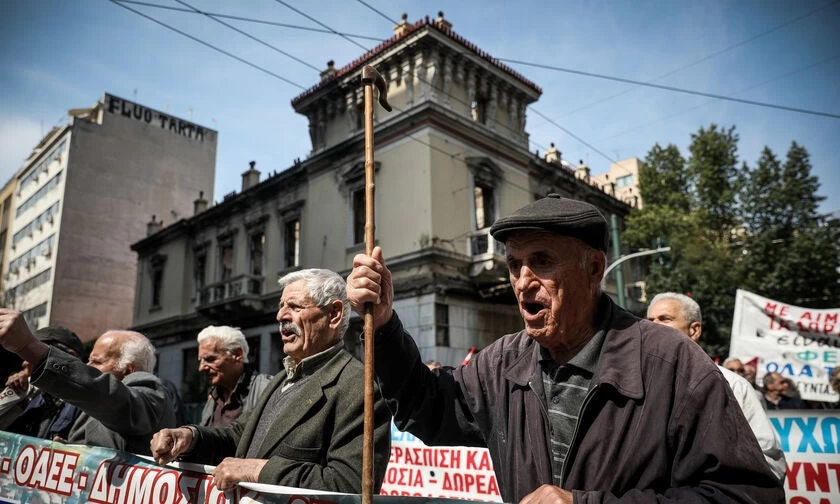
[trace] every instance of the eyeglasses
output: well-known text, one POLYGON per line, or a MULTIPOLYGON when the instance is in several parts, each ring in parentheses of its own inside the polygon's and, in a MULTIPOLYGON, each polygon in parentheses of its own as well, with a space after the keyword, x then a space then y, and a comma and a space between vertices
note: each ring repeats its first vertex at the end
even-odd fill
POLYGON ((747 374, 745 368, 741 367, 739 368, 730 368, 731 371, 741 375, 747 374))

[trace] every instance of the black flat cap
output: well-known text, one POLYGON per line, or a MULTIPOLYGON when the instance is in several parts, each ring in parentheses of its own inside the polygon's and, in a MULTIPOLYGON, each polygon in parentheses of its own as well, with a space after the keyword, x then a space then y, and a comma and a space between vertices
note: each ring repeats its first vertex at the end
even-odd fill
POLYGON ((608 229, 606 220, 596 207, 586 202, 563 197, 558 194, 552 193, 543 198, 521 208, 509 216, 499 219, 491 226, 490 233, 496 240, 504 242, 510 232, 522 230, 544 230, 579 239, 593 248, 606 252, 608 241, 608 229))
POLYGON ((58 326, 49 326, 37 330, 32 334, 42 342, 53 346, 57 346, 63 350, 69 349, 76 353, 77 358, 84 360, 84 347, 78 336, 72 331, 66 328, 58 326))

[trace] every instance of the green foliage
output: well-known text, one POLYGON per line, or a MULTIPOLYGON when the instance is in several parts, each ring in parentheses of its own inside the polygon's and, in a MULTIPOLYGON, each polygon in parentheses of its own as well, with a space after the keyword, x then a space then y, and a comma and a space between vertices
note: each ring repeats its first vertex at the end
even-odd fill
POLYGON ((817 308, 840 306, 840 252, 840 233, 837 228, 828 227, 817 212, 821 200, 818 178, 812 175, 809 155, 805 148, 793 141, 783 164, 768 146, 764 148, 753 169, 745 163, 738 168, 738 137, 733 126, 725 130, 713 124, 692 135, 689 158, 684 160, 677 147, 670 145, 664 149, 657 144, 648 153, 640 167, 639 180, 644 209, 631 212, 622 240, 632 248, 649 248, 657 239, 665 238, 672 248, 668 262, 652 258, 646 284, 648 299, 659 292, 672 291, 690 294, 703 308, 704 330, 701 344, 712 357, 727 355, 736 289, 741 288, 788 303, 817 308))

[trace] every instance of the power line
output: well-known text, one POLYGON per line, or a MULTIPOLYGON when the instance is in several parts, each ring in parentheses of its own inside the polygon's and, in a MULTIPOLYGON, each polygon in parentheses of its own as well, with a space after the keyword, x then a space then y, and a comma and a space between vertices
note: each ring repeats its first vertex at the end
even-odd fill
MULTIPOLYGON (((220 18, 236 20, 250 23, 254 23, 292 29, 319 33, 336 34, 328 30, 305 26, 258 19, 219 13, 202 11, 201 14, 209 15, 220 18)), ((117 0, 122 3, 135 4, 158 9, 162 9, 192 14, 199 14, 191 9, 135 0, 117 0)), ((381 38, 357 34, 345 33, 340 34, 354 38, 363 39, 381 42, 381 38)))
POLYGON ((216 51, 240 62, 289 84, 305 90, 305 87, 278 74, 218 47, 189 34, 181 30, 156 19, 132 8, 122 4, 117 0, 108 0, 113 4, 132 12, 146 19, 166 28, 216 51))
MULTIPOLYGON (((297 86, 303 89, 303 87, 282 76, 268 70, 245 59, 235 55, 184 32, 143 13, 124 5, 120 5, 119 0, 108 0, 119 6, 166 28, 176 32, 188 38, 228 56, 238 61, 278 79, 297 86)), ((460 153, 452 154, 415 137, 410 134, 405 134, 408 138, 443 154, 453 159, 459 158, 460 153)), ((503 181, 529 193, 529 189, 525 188, 506 179, 502 178, 503 181)), ((397 107, 394 107, 397 111, 404 112, 406 111, 397 107)), ((464 159, 460 161, 466 162, 464 159)))
POLYGON ((193 10, 194 12, 202 14, 216 22, 233 30, 277 52, 318 72, 320 72, 319 68, 287 52, 252 35, 232 25, 221 20, 210 14, 203 12, 181 0, 175 0, 176 2, 193 10))
MULTIPOLYGON (((790 76, 794 74, 798 74, 805 71, 833 60, 840 58, 840 53, 828 58, 797 68, 763 81, 739 90, 734 93, 739 94, 790 76)), ((699 108, 707 106, 715 102, 711 100, 700 104, 648 122, 644 124, 635 126, 631 128, 612 135, 604 140, 608 140, 619 137, 625 134, 643 129, 649 126, 699 108)))
MULTIPOLYGON (((617 164, 626 170, 628 169, 622 165, 605 154, 600 150, 590 144, 567 129, 561 126, 544 114, 543 114, 531 106, 531 110, 541 117, 560 129, 562 131, 584 145, 595 151, 613 164, 617 164)), ((396 24, 396 22, 379 10, 373 7, 363 0, 356 0, 360 3, 384 18, 396 24)), ((544 150, 547 150, 543 147, 544 150)))
POLYGON ((278 3, 303 16, 319 25, 333 33, 340 36, 349 42, 361 48, 366 51, 369 49, 367 48, 356 41, 350 38, 335 30, 323 23, 309 15, 290 5, 282 0, 274 0, 278 3))
POLYGON ((631 84, 687 94, 747 104, 757 106, 826 117, 836 119, 840 119, 840 115, 831 113, 811 110, 743 99, 711 93, 702 92, 698 91, 646 82, 571 69, 567 68, 513 59, 501 58, 496 58, 501 61, 528 66, 552 70, 560 72, 631 84))
POLYGON ((372 6, 363 0, 356 0, 360 3, 380 16, 384 18, 394 24, 400 24, 396 20, 391 18, 378 9, 372 6))
MULTIPOLYGON (((710 54, 699 59, 653 78, 648 82, 655 82, 695 66, 708 60, 745 45, 749 43, 812 15, 819 11, 836 4, 840 2, 840 0, 834 0, 800 15, 765 30, 746 39, 710 54)), ((637 87, 631 87, 620 92, 582 106, 560 116, 561 118, 566 117, 613 99, 617 97, 622 96, 638 89, 637 87)))

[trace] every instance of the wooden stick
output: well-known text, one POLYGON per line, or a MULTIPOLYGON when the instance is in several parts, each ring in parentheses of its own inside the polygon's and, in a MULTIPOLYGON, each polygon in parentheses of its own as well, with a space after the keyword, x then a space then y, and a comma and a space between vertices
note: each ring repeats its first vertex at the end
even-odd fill
MULTIPOLYGON (((374 217, 375 219, 374 202, 375 189, 374 178, 374 134, 373 115, 374 105, 373 86, 377 87, 379 94, 379 103, 388 111, 392 110, 387 101, 387 91, 385 82, 381 75, 371 66, 365 66, 362 71, 362 81, 364 88, 365 163, 365 246, 367 255, 372 255, 375 242, 374 217)), ((375 404, 374 389, 374 334, 373 305, 368 302, 365 306, 364 323, 364 363, 365 367, 364 380, 364 413, 362 487, 362 504, 373 504, 374 470, 374 408, 375 404)))

